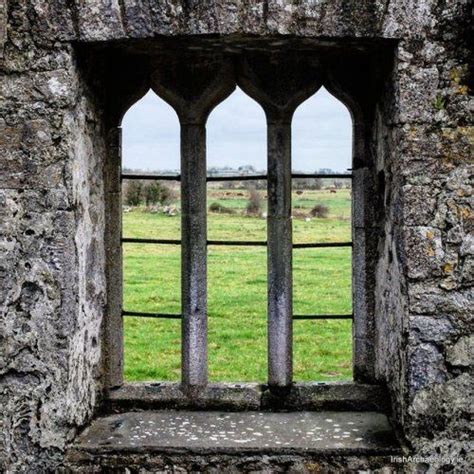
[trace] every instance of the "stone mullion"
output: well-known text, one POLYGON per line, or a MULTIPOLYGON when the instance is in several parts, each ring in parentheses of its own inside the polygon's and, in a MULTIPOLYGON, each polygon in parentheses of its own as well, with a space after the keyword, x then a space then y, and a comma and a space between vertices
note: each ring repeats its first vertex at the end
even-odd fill
POLYGON ((265 111, 267 119, 268 181, 268 216, 267 221, 268 265, 268 382, 271 390, 282 395, 291 387, 292 381, 292 235, 291 208, 291 120, 294 112, 299 105, 318 90, 321 85, 319 62, 308 59, 305 55, 297 55, 252 53, 243 58, 239 64, 239 84, 244 91, 258 102, 265 111))
POLYGON ((158 95, 169 103, 177 112, 181 126, 181 166, 182 250, 181 274, 182 338, 182 389, 189 396, 193 396, 207 385, 208 378, 207 357, 207 235, 206 182, 206 120, 212 109, 235 89, 232 63, 218 55, 199 59, 193 54, 179 53, 158 64, 151 76, 152 87, 158 95))
POLYGON ((105 334, 104 369, 106 376, 106 384, 107 388, 119 387, 123 382, 123 366, 124 350, 122 308, 123 302, 122 255, 121 239, 122 235, 122 223, 121 172, 121 127, 112 127, 108 134, 108 153, 104 171, 105 211, 107 218, 105 222, 106 264, 107 301, 105 310, 104 327, 105 334))
POLYGON ((207 382, 207 225, 206 198, 206 132, 204 124, 191 124, 181 123, 181 171, 182 243, 182 271, 181 275, 182 299, 182 382, 185 387, 194 387, 205 386, 207 382))
POLYGON ((269 122, 267 130, 268 168, 268 218, 267 223, 268 261, 268 372, 270 386, 287 387, 292 382, 292 234, 291 211, 291 123, 287 121, 269 122))

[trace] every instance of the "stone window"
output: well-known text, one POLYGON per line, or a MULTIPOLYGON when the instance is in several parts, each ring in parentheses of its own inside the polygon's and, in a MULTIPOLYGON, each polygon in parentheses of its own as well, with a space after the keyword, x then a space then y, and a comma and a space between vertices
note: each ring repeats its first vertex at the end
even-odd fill
MULTIPOLYGON (((205 471, 337 471, 469 472, 474 464, 471 429, 473 384, 472 287, 474 279, 473 211, 472 206, 472 1, 268 1, 67 1, 0 0, 0 183, 0 472, 205 471), (237 84, 265 108, 271 137, 287 137, 288 111, 306 94, 322 85, 347 106, 353 117, 353 247, 354 381, 349 383, 285 385, 286 361, 275 361, 274 384, 221 384, 193 385, 200 358, 189 361, 184 384, 123 383, 123 335, 120 222, 120 126, 124 113, 151 88, 177 111, 183 126, 183 156, 203 154, 203 124, 209 111, 230 93, 237 84), (278 431, 248 440, 248 430, 232 430, 232 424, 254 429, 260 418, 271 420, 278 431), (341 439, 340 425, 362 423, 347 438, 341 439), (305 436, 307 429, 322 428, 322 437, 305 436), (208 433, 231 435, 212 444, 208 433), (143 425, 167 426, 166 430, 143 430, 143 425), (403 441, 399 446, 385 412, 403 441), (175 434, 186 423, 185 440, 175 434), (227 410, 224 418, 209 414, 227 410), (190 408, 171 414, 169 408, 190 408), (285 413, 264 413, 282 407, 285 413)), ((193 262, 206 243, 200 238, 183 242, 189 248, 186 265, 193 262)), ((190 166, 182 170, 183 182, 190 179, 190 166)), ((269 175, 286 176, 277 166, 269 175)), ((202 175, 191 187, 205 185, 202 175)))
MULTIPOLYGON (((207 345, 207 289, 206 270, 208 245, 226 245, 230 242, 210 241, 206 234, 206 183, 215 179, 206 175, 206 121, 213 108, 229 96, 237 85, 262 107, 266 114, 268 166, 267 174, 258 178, 267 180, 268 208, 266 242, 238 242, 245 245, 263 245, 268 248, 268 386, 272 393, 285 394, 293 383, 292 358, 292 321, 300 319, 322 319, 329 315, 311 314, 292 314, 292 254, 300 248, 352 247, 353 275, 353 313, 336 315, 339 319, 353 319, 353 373, 355 382, 374 382, 374 296, 373 292, 377 219, 375 211, 378 203, 374 190, 380 177, 376 174, 367 129, 368 120, 374 113, 374 101, 366 88, 366 83, 380 88, 375 61, 377 54, 348 55, 345 65, 363 63, 366 69, 349 80, 335 57, 303 50, 286 54, 276 47, 267 51, 243 50, 211 54, 204 48, 197 54, 183 49, 171 54, 160 53, 152 57, 130 74, 127 84, 119 87, 127 98, 116 113, 116 125, 110 130, 109 159, 106 187, 110 189, 108 234, 109 250, 108 268, 109 298, 106 326, 106 371, 109 389, 123 385, 123 316, 148 316, 122 307, 121 254, 119 204, 121 179, 152 179, 152 176, 122 176, 120 170, 120 120, 126 109, 150 88, 177 112, 181 129, 181 170, 179 176, 158 176, 159 180, 179 180, 181 188, 181 239, 148 239, 151 244, 181 245, 181 294, 182 314, 154 314, 150 316, 181 319, 182 335, 181 391, 189 395, 199 393, 208 386, 207 345), (317 242, 299 243, 292 240, 291 203, 292 180, 309 176, 291 173, 291 124, 293 114, 300 104, 319 90, 323 86, 347 106, 353 118, 353 162, 351 172, 331 176, 312 174, 313 178, 351 179, 353 197, 352 240, 334 243, 317 242)), ((125 242, 136 241, 125 237, 125 242)))
MULTIPOLYGON (((181 253, 181 231, 179 227, 172 235, 167 231, 163 232, 158 221, 154 224, 157 229, 150 229, 146 232, 141 229, 134 229, 128 218, 129 206, 143 204, 153 211, 153 205, 148 202, 154 196, 149 196, 153 189, 165 189, 175 192, 180 186, 180 173, 171 171, 163 172, 134 172, 132 167, 140 169, 139 159, 135 154, 128 163, 125 149, 134 146, 126 141, 128 128, 124 124, 127 114, 122 123, 122 171, 121 175, 122 187, 122 202, 126 211, 123 217, 122 246, 123 262, 127 261, 126 256, 137 261, 141 273, 132 275, 132 265, 124 265, 124 294, 122 315, 126 317, 124 322, 125 328, 125 334, 129 333, 130 344, 134 344, 134 340, 138 331, 146 331, 146 327, 150 327, 150 332, 156 340, 156 348, 152 353, 154 358, 160 359, 160 351, 170 350, 170 336, 174 342, 174 350, 179 349, 178 336, 179 326, 168 321, 181 319, 179 304, 180 296, 180 272, 178 268, 171 268, 172 265, 179 268, 179 262, 176 257, 181 253), (170 293, 170 286, 173 286, 173 305, 165 298, 161 298, 160 303, 155 305, 146 302, 155 295, 155 300, 162 293, 170 293), (148 326, 140 325, 136 318, 143 318, 154 319, 153 324, 148 326), (141 311, 137 310, 137 305, 146 307, 141 311), (145 260, 155 264, 146 266, 145 260), (166 309, 160 312, 160 306, 166 309), (148 255, 144 260, 141 256, 148 255), (131 172, 127 166, 132 166, 131 172), (158 256, 154 261, 153 256, 158 256), (173 306, 173 310, 168 309, 173 306)), ((300 221, 293 219, 292 224, 295 229, 290 236, 292 243, 292 249, 296 251, 296 261, 300 262, 306 258, 312 260, 323 257, 321 262, 315 263, 314 272, 319 273, 325 273, 324 268, 317 267, 323 263, 328 250, 336 253, 336 257, 340 260, 350 259, 352 245, 350 231, 337 241, 330 237, 317 235, 313 232, 309 241, 305 239, 301 240, 300 231, 300 221)), ((239 256, 239 252, 257 248, 262 259, 253 263, 262 267, 262 273, 266 273, 266 229, 262 227, 262 234, 250 240, 245 238, 245 232, 236 240, 223 240, 213 235, 214 231, 212 227, 212 213, 207 220, 207 240, 208 246, 207 259, 209 268, 209 261, 215 253, 222 255, 222 246, 229 247, 233 255, 239 256)), ((343 173, 336 174, 329 172, 316 174, 299 170, 296 164, 291 159, 293 171, 291 173, 291 186, 293 193, 296 187, 300 188, 309 182, 309 184, 318 180, 326 186, 331 184, 350 183, 352 176, 349 170, 343 173)), ((207 179, 208 187, 218 185, 225 183, 232 186, 236 184, 249 183, 249 186, 255 186, 258 182, 258 187, 267 189, 267 173, 259 168, 260 172, 255 171, 244 176, 240 173, 234 174, 228 172, 222 174, 208 173, 207 179)), ((330 322, 330 329, 334 328, 334 323, 343 320, 352 320, 352 314, 349 310, 342 314, 338 313, 321 314, 313 311, 292 310, 292 321, 306 321, 321 322, 312 326, 316 332, 324 321, 330 322)), ((179 149, 174 148, 170 163, 161 163, 163 154, 159 149, 141 150, 142 158, 148 166, 175 169, 177 165, 174 156, 179 157, 179 149)), ((310 301, 313 309, 318 298, 324 301, 328 298, 321 294, 321 288, 316 287, 310 292, 314 296, 310 301)), ((151 91, 147 95, 150 107, 152 103, 150 99, 154 97, 153 105, 155 109, 162 106, 169 107, 151 91)), ((158 136, 160 127, 170 126, 157 121, 158 117, 150 118, 150 124, 154 134, 158 136)), ((290 219, 296 217, 298 212, 292 205, 291 191, 285 195, 285 199, 289 200, 287 210, 291 215, 290 219)), ((288 297, 291 301, 291 307, 294 308, 294 297, 292 289, 294 278, 289 274, 289 281, 284 282, 288 287, 288 297)), ((241 95, 248 101, 250 107, 256 106, 261 114, 262 124, 265 125, 265 116, 258 104, 239 90, 241 95)), ((176 117, 171 107, 165 118, 166 122, 174 123, 176 117)), ((227 139, 229 141, 235 117, 226 117, 231 122, 227 131, 227 139)), ((266 347, 266 330, 264 330, 263 339, 259 341, 263 353, 266 347)), ((294 338, 291 333, 293 328, 289 328, 286 338, 290 343, 294 338)), ((298 329, 308 328, 309 323, 297 323, 298 329)), ((209 313, 209 295, 207 316, 208 324, 212 322, 213 318, 209 313)), ((209 327, 205 338, 209 350, 210 332, 209 327)), ((293 267, 291 258, 286 264, 291 272, 293 267)), ((129 351, 125 348, 125 361, 130 360, 129 351)), ((212 291, 213 284, 207 278, 207 287, 212 291)), ((263 146, 261 159, 266 158, 266 150, 263 146)), ((160 371, 160 361, 154 367, 154 371, 160 371)), ((296 129, 293 119, 289 131, 296 129)), ((272 351, 277 349, 279 343, 273 343, 272 351)), ((303 275, 298 275, 297 282, 301 283, 303 275)), ((221 149, 221 160, 227 151, 221 149)), ((125 367, 126 373, 131 371, 126 362, 125 367)), ((328 162, 331 157, 326 155, 324 162, 328 162)), ((269 305, 269 312, 274 311, 273 305, 269 305)), ((278 192, 278 185, 271 192, 278 192)), ((142 127, 140 133, 148 133, 142 127)), ((179 129, 174 131, 179 138, 179 129)), ((346 168, 352 166, 347 161, 346 168)), ((266 308, 263 315, 266 321, 266 308)), ((208 366, 211 361, 208 353, 208 366)), ((226 104, 230 97, 221 104, 226 104)), ((291 354, 288 359, 296 356, 291 354)), ((234 380, 240 380, 239 375, 234 380)), ((262 142, 266 141, 262 135, 262 142)), ((337 192, 334 188, 330 192, 337 192)), ((266 299, 262 293, 262 300, 266 299)), ((290 354, 293 348, 289 347, 290 354)), ((148 215, 144 213, 143 218, 148 215)))

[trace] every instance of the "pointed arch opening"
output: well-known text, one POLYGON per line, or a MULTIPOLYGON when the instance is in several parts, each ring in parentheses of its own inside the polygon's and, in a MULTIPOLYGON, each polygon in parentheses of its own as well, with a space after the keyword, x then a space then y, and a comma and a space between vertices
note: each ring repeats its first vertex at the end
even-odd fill
MULTIPOLYGON (((266 180, 251 177, 266 175, 266 124, 265 115, 261 107, 239 88, 211 113, 207 123, 208 180, 207 192, 208 222, 208 240, 220 242, 256 241, 263 244, 266 239, 266 180)), ((267 300, 266 251, 265 245, 208 245, 209 378, 214 381, 265 381, 267 374, 266 352, 267 300)))
POLYGON ((352 167, 352 146, 353 124, 351 114, 345 105, 325 88, 321 87, 318 92, 302 103, 295 111, 292 122, 292 173, 344 173, 352 167))
POLYGON ((123 286, 124 340, 124 379, 130 381, 159 380, 179 381, 180 377, 181 360, 181 332, 179 316, 181 309, 181 254, 180 245, 168 245, 157 243, 163 240, 181 240, 180 201, 180 187, 179 180, 168 179, 180 175, 180 125, 176 112, 151 90, 125 112, 121 125, 122 135, 122 178, 121 182, 122 202, 122 252, 123 286), (176 318, 155 318, 148 315, 160 314, 176 315, 176 318), (150 239, 147 243, 137 239, 150 239))
POLYGON ((296 320, 294 326, 294 380, 344 380, 352 377, 352 227, 351 222, 352 208, 351 173, 352 153, 352 117, 346 106, 322 87, 318 92, 304 102, 295 112, 292 123, 292 169, 294 177, 292 181, 293 271, 293 309, 296 320), (345 247, 323 247, 335 243, 346 243, 345 247), (310 315, 323 315, 328 317, 311 319, 310 315), (316 244, 310 249, 303 246, 316 244))
POLYGON ((144 96, 129 108, 123 117, 121 122, 122 134, 122 171, 170 174, 174 173, 179 174, 180 164, 180 127, 178 117, 172 107, 159 97, 150 89, 144 96))

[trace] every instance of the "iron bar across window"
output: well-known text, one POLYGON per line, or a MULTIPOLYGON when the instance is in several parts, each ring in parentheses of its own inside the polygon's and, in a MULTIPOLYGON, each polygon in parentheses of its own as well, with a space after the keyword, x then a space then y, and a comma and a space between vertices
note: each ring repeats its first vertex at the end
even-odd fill
POLYGON ((293 243, 293 249, 308 248, 321 248, 348 247, 352 247, 352 242, 321 242, 317 243, 293 243))
POLYGON ((169 239, 160 239, 138 238, 131 238, 125 237, 121 239, 122 243, 127 243, 150 244, 155 244, 176 245, 181 245, 181 240, 169 239))
POLYGON ((165 313, 150 313, 146 312, 130 311, 124 311, 126 310, 122 311, 122 316, 140 317, 149 318, 175 319, 181 319, 181 314, 165 313))
MULTIPOLYGON (((122 316, 135 317, 147 318, 162 319, 181 319, 181 314, 169 313, 154 313, 134 311, 126 311, 122 311, 122 316)), ((293 315, 293 320, 333 320, 337 319, 352 320, 354 315, 350 314, 341 315, 335 314, 333 315, 329 314, 324 315, 293 315)))
MULTIPOLYGON (((352 247, 352 242, 316 242, 310 243, 293 243, 293 248, 297 249, 304 248, 327 248, 348 247, 352 247)), ((181 240, 167 239, 130 238, 126 237, 121 239, 123 243, 151 244, 174 245, 181 245, 181 240)), ((206 245, 219 246, 267 246, 267 241, 241 241, 229 240, 225 241, 215 240, 208 240, 206 245)))
POLYGON ((308 178, 329 179, 352 179, 354 175, 350 174, 337 173, 329 174, 314 173, 312 174, 298 173, 294 173, 291 175, 292 179, 304 179, 308 178))
POLYGON ((232 181, 265 180, 267 179, 267 175, 236 175, 234 176, 208 176, 206 179, 207 182, 232 181))
POLYGON ((121 177, 122 180, 161 180, 176 181, 180 181, 182 176, 178 175, 168 175, 146 174, 138 174, 134 173, 132 174, 122 174, 121 177))
POLYGON ((293 320, 326 320, 337 319, 352 320, 354 315, 350 314, 344 314, 340 315, 336 314, 334 315, 326 314, 324 315, 293 315, 293 320))
MULTIPOLYGON (((148 174, 126 173, 121 175, 121 180, 156 180, 181 181, 181 175, 170 175, 148 174)), ((353 179, 353 174, 334 173, 330 174, 312 173, 293 173, 291 176, 292 179, 353 179)), ((206 182, 233 181, 242 181, 265 180, 269 177, 266 175, 235 175, 231 176, 206 176, 206 182)))
POLYGON ((208 240, 206 245, 225 246, 267 246, 267 242, 265 241, 235 241, 231 240, 223 241, 212 240, 208 240))

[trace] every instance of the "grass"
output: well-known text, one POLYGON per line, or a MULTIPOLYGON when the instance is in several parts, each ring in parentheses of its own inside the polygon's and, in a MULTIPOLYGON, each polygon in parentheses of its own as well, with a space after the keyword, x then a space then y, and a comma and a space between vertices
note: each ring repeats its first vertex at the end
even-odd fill
MULTIPOLYGON (((266 249, 261 247, 226 247, 210 246, 208 250, 208 308, 209 378, 214 381, 265 381, 267 368, 266 357, 266 284, 266 249)), ((295 249, 293 253, 294 314, 338 314, 351 312, 351 248, 328 249, 295 249)), ((124 309, 140 311, 180 313, 180 249, 176 246, 133 244, 124 244, 124 309)), ((342 320, 294 321, 294 380, 338 380, 351 378, 351 322, 342 320)), ((151 380, 180 380, 180 320, 158 320, 127 317, 125 321, 125 378, 132 381, 151 380)), ((350 191, 342 190, 335 194, 322 190, 293 194, 294 211, 307 212, 317 202, 327 205, 330 211, 327 219, 293 219, 294 242, 337 241, 350 240, 350 191)), ((210 188, 208 192, 208 205, 215 201, 240 212, 235 215, 212 214, 208 215, 208 238, 214 240, 266 240, 266 220, 261 217, 248 217, 242 214, 247 202, 245 190, 224 190, 210 188)), ((123 234, 128 237, 179 238, 180 228, 180 216, 168 216, 144 212, 139 208, 123 214, 123 234)))

